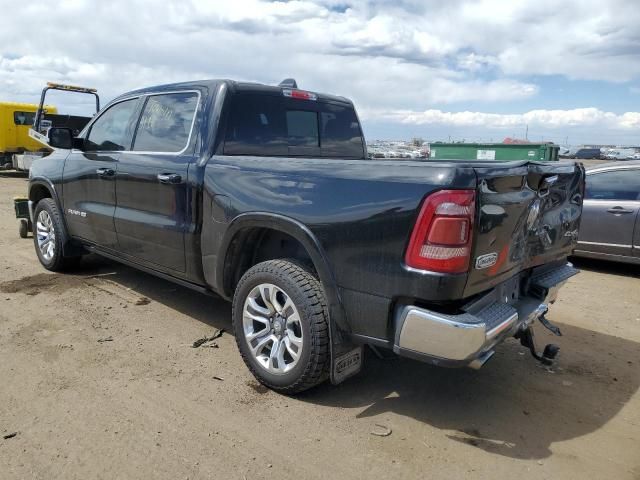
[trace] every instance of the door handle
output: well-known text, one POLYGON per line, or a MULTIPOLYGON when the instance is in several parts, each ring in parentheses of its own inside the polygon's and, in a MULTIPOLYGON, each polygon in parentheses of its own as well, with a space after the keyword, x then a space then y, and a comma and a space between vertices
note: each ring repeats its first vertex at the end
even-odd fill
POLYGON ((157 175, 157 177, 160 182, 160 183, 167 184, 178 184, 182 182, 182 178, 180 174, 172 173, 161 173, 157 175))
POLYGON ((607 212, 615 214, 629 214, 634 213, 634 210, 624 209, 626 208, 620 207, 614 207, 612 208, 607 210, 607 212))
POLYGON ((115 175, 115 171, 113 169, 107 168, 99 168, 95 171, 99 177, 112 177, 115 175))

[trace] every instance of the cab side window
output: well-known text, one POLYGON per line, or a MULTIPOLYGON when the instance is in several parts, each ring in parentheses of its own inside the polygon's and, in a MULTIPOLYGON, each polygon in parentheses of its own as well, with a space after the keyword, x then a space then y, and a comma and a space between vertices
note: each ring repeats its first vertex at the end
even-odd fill
POLYGON ((101 115, 96 120, 91 127, 88 135, 86 149, 89 151, 117 151, 128 150, 133 126, 133 116, 136 110, 138 99, 134 99, 126 100, 113 105, 101 115))
POLYGON ((194 92, 182 92, 178 93, 153 95, 148 98, 144 107, 137 129, 134 142, 133 150, 138 151, 172 153, 179 153, 187 147, 198 102, 198 94, 194 92))

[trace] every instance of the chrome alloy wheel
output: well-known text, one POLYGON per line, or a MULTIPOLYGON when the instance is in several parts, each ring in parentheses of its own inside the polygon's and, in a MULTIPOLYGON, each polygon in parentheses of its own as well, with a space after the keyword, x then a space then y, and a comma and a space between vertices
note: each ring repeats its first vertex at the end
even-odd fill
POLYGON ((50 215, 46 210, 41 210, 37 218, 36 229, 37 241, 38 247, 42 256, 47 262, 52 260, 55 254, 55 243, 56 237, 53 222, 50 215))
POLYGON ((261 367, 273 374, 285 374, 296 366, 301 355, 303 344, 303 336, 300 315, 292 300, 281 288, 269 283, 263 283, 253 288, 245 300, 243 311, 243 331, 250 351, 261 367))

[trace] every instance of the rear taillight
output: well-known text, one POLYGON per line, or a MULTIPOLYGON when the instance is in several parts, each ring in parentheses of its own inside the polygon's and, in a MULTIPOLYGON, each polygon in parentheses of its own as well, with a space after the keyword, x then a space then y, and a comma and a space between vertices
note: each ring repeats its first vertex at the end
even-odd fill
POLYGON ((475 205, 475 190, 442 190, 429 195, 424 202, 413 230, 405 256, 405 262, 409 267, 424 270, 447 273, 460 273, 468 270, 471 251, 472 233, 475 205))

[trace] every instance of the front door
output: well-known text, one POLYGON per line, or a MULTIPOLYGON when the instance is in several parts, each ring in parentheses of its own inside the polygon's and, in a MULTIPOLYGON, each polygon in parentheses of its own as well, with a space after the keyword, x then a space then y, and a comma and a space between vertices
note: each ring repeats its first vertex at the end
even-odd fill
POLYGON ((117 205, 115 212, 115 226, 121 252, 169 270, 185 273, 185 234, 192 223, 191 217, 192 213, 188 207, 189 194, 188 175, 189 166, 195 159, 193 154, 195 141, 192 134, 195 114, 199 99, 197 91, 147 95, 136 131, 131 152, 124 152, 119 159, 116 182, 117 205))
POLYGON ((63 202, 67 224, 70 235, 107 248, 115 248, 118 244, 113 220, 116 203, 116 190, 115 183, 118 161, 122 151, 128 149, 132 137, 138 98, 117 102, 105 110, 93 123, 87 131, 83 150, 72 150, 65 163, 63 175, 63 202))
POLYGON ((586 178, 586 196, 583 207, 583 215, 580 228, 579 239, 579 249, 589 251, 614 255, 633 256, 634 229, 640 206, 640 170, 629 169, 595 172, 586 178))

